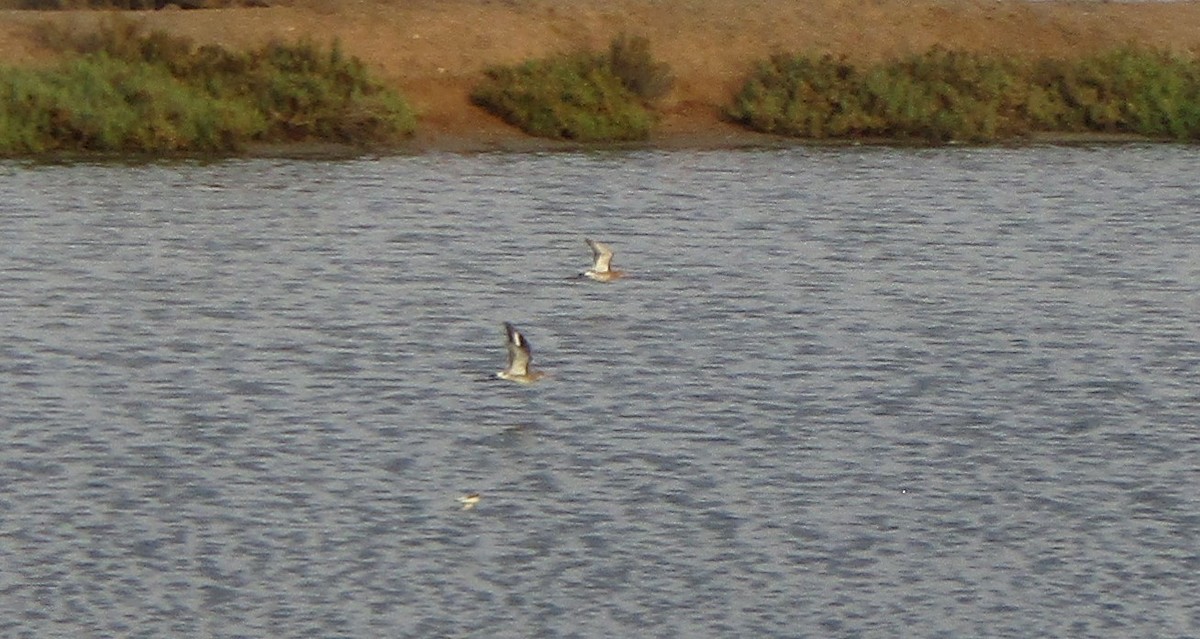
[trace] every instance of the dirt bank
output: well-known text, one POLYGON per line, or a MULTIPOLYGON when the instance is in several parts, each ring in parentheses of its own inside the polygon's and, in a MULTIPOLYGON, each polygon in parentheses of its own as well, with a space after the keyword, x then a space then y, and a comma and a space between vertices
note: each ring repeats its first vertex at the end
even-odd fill
MULTIPOLYGON (((423 115, 415 149, 535 148, 546 143, 529 139, 469 103, 467 93, 487 65, 513 62, 581 47, 602 48, 620 31, 648 36, 658 57, 671 65, 678 81, 663 105, 664 116, 653 141, 656 145, 723 146, 766 140, 720 121, 719 112, 754 62, 776 52, 829 52, 857 59, 873 59, 924 50, 932 46, 1031 55, 1071 56, 1129 43, 1200 54, 1200 2, 1157 2, 1153 3, 899 0, 294 0, 267 8, 129 13, 150 27, 229 47, 253 46, 273 38, 340 39, 345 49, 377 68, 382 77, 396 84, 423 115)), ((36 63, 54 56, 33 42, 31 26, 50 19, 88 30, 108 12, 56 12, 0 11, 0 59, 10 64, 36 63)))

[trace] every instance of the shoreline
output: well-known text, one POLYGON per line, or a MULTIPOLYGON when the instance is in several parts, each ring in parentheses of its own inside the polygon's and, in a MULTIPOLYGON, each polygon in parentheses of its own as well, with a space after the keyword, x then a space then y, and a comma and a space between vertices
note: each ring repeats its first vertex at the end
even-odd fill
MULTIPOLYGON (((275 40, 339 41, 344 51, 361 59, 384 82, 397 88, 419 114, 415 136, 388 153, 523 151, 550 151, 612 147, 530 137, 470 102, 469 92, 490 65, 509 64, 581 48, 604 49, 613 36, 623 32, 647 37, 655 57, 671 66, 675 87, 658 104, 659 121, 649 140, 620 146, 624 148, 726 148, 830 145, 830 141, 794 139, 750 131, 725 120, 720 113, 757 63, 775 53, 826 53, 861 62, 922 52, 935 47, 1033 57, 1072 57, 1132 44, 1194 56, 1200 53, 1200 2, 1127 3, 1072 0, 813 0, 801 4, 790 0, 482 0, 280 0, 268 8, 142 11, 0 11, 0 59, 12 66, 44 64, 55 56, 35 43, 35 25, 48 22, 86 32, 115 15, 200 43, 245 50, 275 40)), ((1114 140, 1113 136, 1035 136, 1015 144, 1114 140)), ((871 141, 843 140, 832 144, 875 144, 871 141)), ((1120 135, 1118 141, 1155 141, 1120 135)))
POLYGON ((916 148, 929 149, 952 148, 1020 148, 1040 146, 1092 146, 1099 147, 1131 145, 1184 144, 1175 140, 1163 140, 1132 134, 1105 134, 1091 133, 1053 134, 1039 133, 1020 139, 987 144, 961 143, 935 144, 885 139, 830 139, 814 140, 758 133, 749 130, 733 135, 722 135, 709 132, 659 135, 643 141, 598 143, 574 142, 533 137, 517 132, 512 136, 493 137, 467 133, 417 137, 405 143, 389 146, 367 147, 325 142, 273 143, 254 143, 240 153, 176 152, 163 154, 108 152, 54 152, 33 155, 0 157, 0 163, 25 163, 44 164, 97 162, 101 163, 198 161, 205 162, 247 159, 347 160, 363 158, 411 157, 434 155, 595 153, 640 151, 661 152, 684 151, 706 152, 711 151, 861 148, 916 148))
POLYGON ((428 154, 551 153, 650 151, 698 151, 808 149, 865 148, 1015 148, 1039 146, 1107 146, 1161 144, 1186 144, 1178 141, 1123 133, 1037 133, 1024 138, 987 144, 963 143, 934 144, 886 139, 824 139, 818 140, 788 137, 745 130, 731 135, 708 131, 654 135, 643 141, 599 143, 563 141, 528 136, 518 132, 511 136, 483 136, 466 133, 416 137, 410 141, 394 147, 368 148, 319 143, 255 145, 246 152, 227 156, 237 158, 273 157, 284 158, 333 158, 415 156, 428 154))

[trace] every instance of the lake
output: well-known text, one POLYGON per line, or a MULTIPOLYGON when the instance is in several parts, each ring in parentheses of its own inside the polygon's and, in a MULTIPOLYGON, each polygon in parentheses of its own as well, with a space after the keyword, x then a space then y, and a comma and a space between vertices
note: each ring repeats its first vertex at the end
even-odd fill
POLYGON ((798 148, 769 150, 431 155, 331 161, 264 159, 127 165, 0 163, 0 295, 5 339, 0 344, 0 635, 7 637, 1186 637, 1200 632, 1200 148, 1181 144, 998 148, 798 148), (495 378, 505 362, 503 321, 522 330, 548 378, 528 387, 495 378), (573 277, 591 265, 585 237, 609 243, 628 278, 604 285, 573 277), (465 510, 457 499, 477 491, 481 501, 465 510))

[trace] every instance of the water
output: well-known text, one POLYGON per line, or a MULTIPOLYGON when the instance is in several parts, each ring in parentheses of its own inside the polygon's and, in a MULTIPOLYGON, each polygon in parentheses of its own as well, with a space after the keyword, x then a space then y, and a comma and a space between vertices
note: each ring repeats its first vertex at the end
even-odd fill
POLYGON ((0 637, 1182 637, 1200 634, 1200 251, 1194 147, 1164 145, 1090 148, 867 149, 424 156, 335 162, 259 160, 150 166, 0 164, 0 295, 5 339, 0 343, 0 637), (549 379, 528 389, 493 378, 503 364, 503 320, 522 328, 549 379), (588 266, 587 236, 609 242, 632 277, 606 286, 568 278, 588 266), (456 498, 478 490, 480 505, 463 511, 456 498))

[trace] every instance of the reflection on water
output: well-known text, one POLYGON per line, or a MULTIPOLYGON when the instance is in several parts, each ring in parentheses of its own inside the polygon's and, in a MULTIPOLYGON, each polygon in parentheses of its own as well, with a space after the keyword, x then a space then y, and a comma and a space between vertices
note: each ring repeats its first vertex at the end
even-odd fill
POLYGON ((0 347, 0 553, 0 636, 117 636, 524 637, 533 636, 1190 636, 1200 627, 1200 435, 1194 425, 1200 406, 1200 232, 1195 222, 1195 149, 1155 147, 900 150, 888 149, 432 156, 339 162, 248 161, 132 167, 0 165, 0 299, 7 329, 0 347), (519 325, 551 378, 528 388, 495 379, 504 362, 502 321, 519 325), (631 278, 607 285, 571 278, 591 264, 585 236, 611 243, 631 278), (478 491, 479 505, 464 511, 457 498, 478 491))

